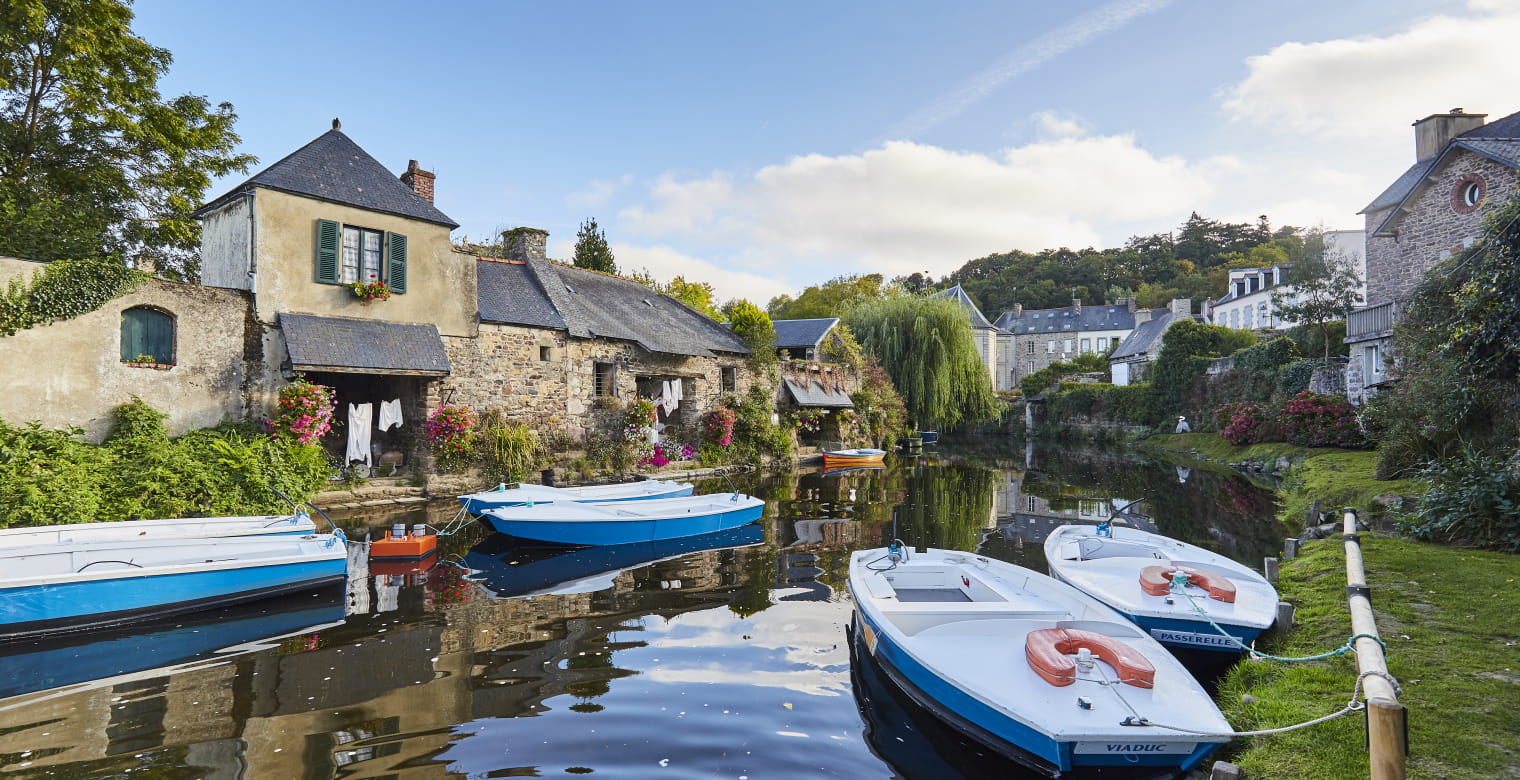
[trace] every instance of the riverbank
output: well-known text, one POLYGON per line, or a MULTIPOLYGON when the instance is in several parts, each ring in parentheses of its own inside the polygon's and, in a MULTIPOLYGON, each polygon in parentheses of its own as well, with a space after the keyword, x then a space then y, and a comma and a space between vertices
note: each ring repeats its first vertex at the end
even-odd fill
MULTIPOLYGON (((1400 700, 1409 710, 1409 777, 1473 778, 1520 777, 1520 659, 1520 640, 1514 616, 1520 609, 1520 556, 1430 544, 1378 534, 1363 535, 1362 547, 1378 630, 1386 643, 1389 669, 1403 684, 1400 700)), ((1300 526, 1316 504, 1333 517, 1340 507, 1351 506, 1366 520, 1389 519, 1423 489, 1418 480, 1376 480, 1376 452, 1302 448, 1280 443, 1235 447, 1212 433, 1151 436, 1141 446, 1282 476, 1279 517, 1292 527, 1300 526)), ((1330 714, 1349 700, 1357 672, 1353 654, 1295 664, 1246 660, 1232 669, 1220 683, 1220 706, 1238 730, 1272 729, 1330 714)), ((1287 657, 1322 654, 1344 644, 1351 633, 1345 590, 1345 557, 1338 533, 1331 538, 1303 541, 1298 557, 1281 563, 1279 595, 1297 608, 1293 631, 1269 634, 1259 645, 1265 652, 1287 657)), ((1222 757, 1242 766, 1249 777, 1297 780, 1368 777, 1365 718, 1359 713, 1298 731, 1238 739, 1222 757)))

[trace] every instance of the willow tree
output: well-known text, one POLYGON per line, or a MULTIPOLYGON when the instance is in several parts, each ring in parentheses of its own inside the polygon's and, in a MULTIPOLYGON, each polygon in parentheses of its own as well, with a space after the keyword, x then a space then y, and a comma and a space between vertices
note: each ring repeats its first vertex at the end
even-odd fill
POLYGON ((965 310, 952 299, 899 295, 863 302, 846 313, 845 323, 867 352, 875 356, 893 380, 910 414, 920 425, 951 427, 995 418, 1000 408, 988 372, 982 361, 965 310))

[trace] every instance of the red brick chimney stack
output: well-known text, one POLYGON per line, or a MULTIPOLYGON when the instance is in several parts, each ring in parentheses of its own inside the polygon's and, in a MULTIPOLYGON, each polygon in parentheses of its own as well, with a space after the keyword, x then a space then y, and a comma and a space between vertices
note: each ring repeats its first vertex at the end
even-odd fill
POLYGON ((407 170, 400 177, 401 181, 429 203, 434 203, 435 173, 419 169, 417 160, 410 160, 407 170))

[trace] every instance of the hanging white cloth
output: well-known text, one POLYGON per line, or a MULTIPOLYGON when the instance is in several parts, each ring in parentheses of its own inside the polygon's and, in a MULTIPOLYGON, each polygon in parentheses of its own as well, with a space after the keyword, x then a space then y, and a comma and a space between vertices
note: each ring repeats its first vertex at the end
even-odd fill
POLYGON ((370 439, 370 427, 373 416, 373 404, 369 403, 349 404, 348 434, 345 464, 360 460, 367 466, 371 466, 370 439))
POLYGON ((399 428, 403 422, 400 398, 389 401, 381 401, 379 410, 378 429, 384 431, 394 426, 399 428))

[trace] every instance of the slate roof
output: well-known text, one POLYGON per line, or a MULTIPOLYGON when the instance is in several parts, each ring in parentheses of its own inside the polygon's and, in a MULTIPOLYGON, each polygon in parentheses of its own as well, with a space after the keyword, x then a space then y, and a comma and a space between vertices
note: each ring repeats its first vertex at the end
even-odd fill
POLYGON ((842 408, 853 408, 853 403, 847 393, 833 391, 824 387, 822 383, 815 381, 803 383, 788 379, 783 382, 788 393, 798 406, 811 407, 842 408))
POLYGON ((773 346, 779 349, 790 349, 812 347, 817 347, 828 333, 841 321, 837 318, 808 319, 773 320, 776 335, 773 346))
POLYGON ((1128 330, 1135 327, 1135 315, 1126 305, 1114 305, 1082 306, 1079 313, 1072 307, 1043 310, 1026 310, 1017 318, 1012 311, 1004 312, 994 324, 999 329, 1016 335, 1053 333, 1128 330))
POLYGON ((976 305, 963 290, 962 286, 958 284, 951 288, 934 294, 930 297, 947 297, 955 300, 968 310, 968 315, 974 328, 994 329, 994 327, 985 317, 976 305))
POLYGON ((1512 167, 1520 168, 1520 111, 1468 131, 1452 139, 1441 152, 1429 158, 1417 162, 1376 198, 1358 213, 1372 212, 1400 204, 1405 201, 1443 159, 1455 148, 1463 148, 1512 167))
POLYGON ((746 354, 750 351, 736 334, 690 307, 634 281, 543 260, 529 260, 524 264, 478 261, 478 303, 481 321, 566 330, 572 336, 583 338, 608 338, 634 342, 649 352, 694 356, 711 356, 719 352, 746 354))
POLYGON ((228 192, 193 212, 192 216, 198 217, 215 210, 242 193, 258 187, 299 195, 456 228, 458 224, 414 191, 339 130, 333 129, 261 171, 228 192))
POLYGON ((280 313, 279 317, 293 369, 382 374, 390 372, 447 375, 451 369, 437 328, 432 325, 412 325, 378 321, 280 313))
POLYGON ((1169 310, 1159 310, 1154 319, 1140 324, 1121 343, 1110 356, 1110 362, 1137 358, 1149 353, 1176 315, 1169 310))
POLYGON ((477 292, 479 316, 481 321, 565 330, 569 327, 564 318, 555 307, 528 264, 503 261, 477 260, 477 292))

